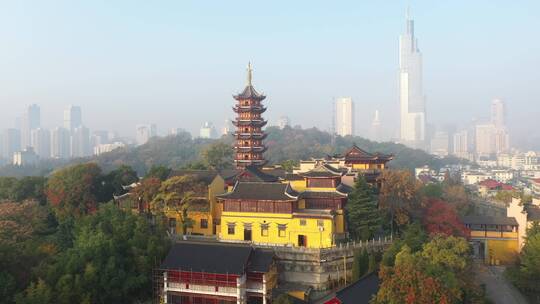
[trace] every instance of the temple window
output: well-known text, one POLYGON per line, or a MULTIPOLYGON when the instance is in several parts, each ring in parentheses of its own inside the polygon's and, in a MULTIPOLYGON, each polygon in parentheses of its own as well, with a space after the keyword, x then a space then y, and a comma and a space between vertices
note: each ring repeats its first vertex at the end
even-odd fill
POLYGON ((266 237, 268 236, 269 226, 269 224, 261 224, 261 236, 266 237))
POLYGON ((281 237, 285 237, 286 235, 286 224, 278 224, 278 236, 281 237))
POLYGON ((208 227, 208 220, 206 219, 201 219, 200 222, 200 228, 203 229, 207 229, 208 227))
POLYGON ((300 226, 306 226, 306 224, 307 224, 305 219, 300 219, 300 226))
POLYGON ((317 220, 317 226, 320 227, 324 227, 324 220, 317 220))
POLYGON ((228 234, 230 235, 234 235, 235 233, 235 223, 229 223, 227 224, 228 228, 228 234))

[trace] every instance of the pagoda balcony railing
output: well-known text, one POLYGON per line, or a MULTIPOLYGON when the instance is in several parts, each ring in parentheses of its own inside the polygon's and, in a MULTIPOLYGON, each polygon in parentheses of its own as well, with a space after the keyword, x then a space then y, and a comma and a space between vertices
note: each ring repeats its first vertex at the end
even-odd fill
POLYGON ((239 120, 233 121, 233 124, 238 127, 239 126, 251 126, 262 127, 266 125, 267 123, 267 121, 260 119, 249 119, 245 120, 241 119, 239 120))
POLYGON ((266 160, 262 159, 235 159, 235 162, 242 163, 247 163, 245 164, 254 163, 262 164, 266 163, 266 160))
POLYGON ((233 111, 237 113, 246 113, 248 112, 261 113, 265 112, 267 108, 262 106, 235 106, 234 108, 233 106, 233 111))
POLYGON ((244 139, 251 139, 251 138, 255 139, 259 139, 261 140, 266 138, 267 136, 267 134, 263 133, 254 133, 244 132, 246 133, 241 132, 237 132, 233 134, 237 137, 235 138, 244 139))
POLYGON ((261 153, 266 151, 268 149, 264 146, 254 146, 256 147, 248 146, 236 146, 233 148, 237 149, 242 152, 251 152, 249 151, 257 152, 261 153))
POLYGON ((168 282, 167 285, 168 290, 173 291, 191 293, 204 294, 211 295, 232 296, 236 296, 237 292, 237 287, 230 287, 210 285, 190 284, 174 282, 168 282))

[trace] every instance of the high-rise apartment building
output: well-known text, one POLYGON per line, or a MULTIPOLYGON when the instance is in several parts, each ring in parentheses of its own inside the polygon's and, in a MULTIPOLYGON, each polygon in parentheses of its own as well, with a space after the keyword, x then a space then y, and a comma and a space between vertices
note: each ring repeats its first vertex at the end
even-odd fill
POLYGON ((491 124, 477 124, 475 130, 475 151, 478 157, 479 156, 494 154, 496 152, 495 145, 495 127, 491 124))
POLYGON ((61 127, 57 127, 52 131, 51 136, 51 157, 61 159, 69 158, 71 154, 71 140, 70 131, 65 128, 61 127))
POLYGON ((203 126, 200 128, 199 135, 200 138, 215 138, 217 137, 217 133, 215 128, 212 123, 213 122, 205 122, 203 126))
POLYGON ((494 99, 491 104, 491 123, 497 128, 504 128, 505 126, 505 117, 506 115, 505 110, 505 106, 503 101, 499 99, 494 99))
POLYGON ((2 158, 12 161, 14 153, 21 150, 21 134, 20 130, 11 128, 3 131, 2 137, 2 148, 0 152, 2 153, 2 158))
POLYGON ((374 141, 382 141, 382 136, 381 123, 378 110, 375 110, 374 117, 371 124, 370 133, 370 139, 374 141))
POLYGON ((354 135, 355 131, 354 109, 354 105, 353 101, 351 97, 340 97, 335 102, 335 134, 342 136, 354 135))
POLYGON ((84 157, 92 155, 92 149, 90 145, 90 134, 89 129, 83 126, 80 126, 75 128, 72 132, 71 141, 71 157, 84 157))
POLYGON ((431 153, 438 156, 447 156, 449 153, 449 135, 447 132, 441 131, 437 131, 434 135, 432 139, 431 138, 430 149, 431 153))
POLYGON ((143 125, 137 125, 136 128, 136 141, 138 145, 142 145, 148 142, 150 138, 157 136, 157 128, 155 124, 145 124, 143 125))
POLYGON ((40 159, 47 159, 51 157, 51 139, 49 130, 41 128, 31 129, 31 138, 30 145, 33 149, 40 159))
POLYGON ((422 55, 418 47, 418 43, 414 33, 414 22, 407 12, 406 23, 406 31, 399 37, 399 87, 400 109, 400 136, 401 142, 415 148, 424 148, 426 137, 426 116, 425 97, 423 93, 422 81, 422 55))
POLYGON ((33 104, 28 106, 27 110, 20 122, 21 124, 20 129, 21 127, 21 144, 22 148, 27 148, 25 147, 31 146, 31 131, 40 127, 41 123, 40 108, 37 104, 33 104))
POLYGON ((469 135, 467 130, 462 130, 453 134, 453 152, 452 154, 458 157, 463 158, 469 159, 470 157, 469 142, 469 135))
POLYGON ((82 112, 80 107, 71 105, 69 107, 64 110, 64 127, 72 132, 74 129, 82 126, 82 112))

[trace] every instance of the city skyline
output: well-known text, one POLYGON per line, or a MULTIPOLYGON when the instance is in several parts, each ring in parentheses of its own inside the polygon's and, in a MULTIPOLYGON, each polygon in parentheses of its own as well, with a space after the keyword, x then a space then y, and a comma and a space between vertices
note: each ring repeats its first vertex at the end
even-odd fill
MULTIPOLYGON (((251 20, 269 21, 273 18, 283 21, 276 32, 257 22, 248 28, 236 21, 215 32, 214 24, 229 19, 224 12, 238 15, 240 5, 214 7, 198 21, 186 16, 186 12, 207 9, 204 5, 181 5, 169 4, 144 12, 120 3, 111 6, 81 4, 61 6, 56 12, 40 5, 20 4, 10 8, 14 16, 6 17, 0 36, 11 40, 10 47, 0 51, 0 59, 7 67, 0 77, 3 88, 0 92, 0 104, 11 109, 0 114, 1 129, 14 127, 14 120, 29 104, 38 104, 42 112, 42 125, 50 130, 62 123, 62 109, 71 104, 81 105, 85 112, 85 125, 91 129, 118 130, 121 135, 134 137, 136 125, 143 123, 158 123, 160 132, 174 128, 184 128, 196 135, 204 121, 212 121, 219 129, 224 119, 230 119, 228 99, 234 93, 245 62, 252 60, 258 72, 258 81, 264 84, 272 109, 267 115, 271 125, 285 114, 296 124, 330 130, 331 120, 327 113, 335 96, 351 96, 363 110, 356 117, 358 134, 367 138, 373 111, 378 109, 382 115, 381 125, 390 138, 397 138, 399 112, 396 73, 398 67, 397 38, 402 31, 406 5, 372 4, 346 4, 331 6, 315 3, 309 8, 316 16, 325 11, 331 16, 343 15, 349 17, 345 23, 318 23, 310 14, 301 14, 298 18, 305 21, 302 25, 270 7, 254 12, 251 20), (240 50, 229 47, 247 35, 264 45, 266 40, 274 41, 279 45, 294 41, 288 54, 255 48, 240 50), (135 31, 142 26, 130 18, 109 15, 125 8, 134 15, 152 21, 159 17, 163 22, 152 23, 138 36, 135 31), (86 18, 102 18, 104 22, 91 29, 76 21, 78 9, 88 9, 86 18), (29 41, 29 32, 46 33, 52 30, 53 45, 39 39, 35 41, 35 50, 24 48, 29 41), (83 50, 76 46, 61 48, 70 38, 85 45, 98 42, 108 46, 98 50, 83 50), (340 56, 324 55, 327 48, 318 51, 318 43, 334 45, 346 43, 347 48, 339 48, 340 56), (185 106, 191 102, 211 105, 216 111, 187 113, 185 106), (73 21, 73 30, 60 30, 55 22, 47 23, 51 16, 73 21), (159 61, 157 48, 139 45, 146 40, 165 49, 159 61), (53 68, 56 54, 67 53, 66 62, 53 68), (112 32, 99 37, 95 35, 74 36, 75 33, 105 32, 108 25, 112 32), (163 39, 176 36, 186 43, 181 46, 163 39), (225 48, 223 54, 212 51, 208 47, 218 44, 225 48), (26 90, 21 87, 22 72, 32 76, 25 81, 26 90), (122 59, 123 50, 133 46, 131 55, 122 59), (124 41, 110 41, 122 33, 127 35, 124 41), (195 30, 196 35, 186 35, 183 26, 195 30), (35 18, 29 26, 20 23, 30 16, 35 18), (308 116, 299 115, 309 105, 311 110, 308 116), (294 37, 302 37, 301 42, 290 40, 294 37), (125 73, 133 68, 141 73, 125 73), (213 90, 200 90, 210 84, 213 90), (51 69, 56 73, 42 74, 51 69)), ((493 98, 500 97, 507 101, 509 128, 517 143, 534 125, 534 118, 540 110, 531 107, 540 95, 538 89, 529 85, 540 78, 533 63, 538 61, 538 42, 528 39, 538 22, 534 15, 536 3, 515 7, 480 2, 464 6, 460 1, 451 4, 411 3, 411 15, 418 25, 417 31, 422 40, 421 50, 426 54, 424 72, 424 90, 428 98, 430 121, 463 125, 475 118, 488 117, 484 110, 493 98), (508 48, 495 43, 500 35, 504 35, 508 48), (455 16, 459 13, 461 17, 458 23, 455 16)))

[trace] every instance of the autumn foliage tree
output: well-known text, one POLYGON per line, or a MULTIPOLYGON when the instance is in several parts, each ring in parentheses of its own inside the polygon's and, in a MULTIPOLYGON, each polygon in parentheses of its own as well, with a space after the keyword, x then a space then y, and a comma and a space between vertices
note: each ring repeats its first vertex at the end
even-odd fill
POLYGON ((416 303, 420 304, 429 303, 463 303, 466 297, 472 298, 470 289, 473 285, 467 275, 469 264, 468 255, 469 247, 467 242, 464 238, 435 236, 431 241, 423 245, 422 250, 417 252, 412 252, 408 246, 404 245, 395 258, 394 266, 382 266, 379 274, 381 281, 380 288, 376 296, 375 303, 416 303))
POLYGON ((378 179, 383 183, 379 195, 379 206, 390 215, 390 220, 391 230, 394 231, 394 224, 400 230, 411 221, 415 212, 419 206, 419 191, 421 186, 410 171, 402 170, 384 170, 378 179))
POLYGON ((98 201, 98 194, 101 190, 102 184, 102 176, 100 167, 93 163, 85 163, 62 169, 56 172, 48 179, 46 189, 47 200, 53 208, 58 218, 62 219, 70 216, 77 217, 93 212, 97 209, 98 201))
POLYGON ((423 220, 423 224, 429 235, 442 234, 448 236, 455 236, 466 237, 470 234, 468 230, 459 218, 455 208, 451 205, 439 199, 429 199, 426 204, 423 220))

